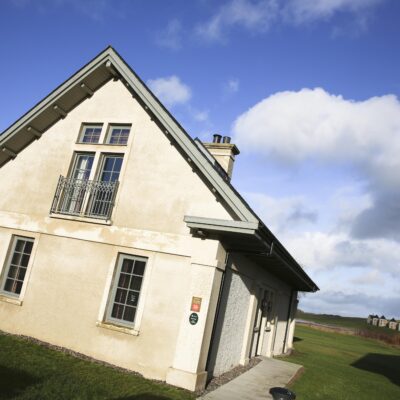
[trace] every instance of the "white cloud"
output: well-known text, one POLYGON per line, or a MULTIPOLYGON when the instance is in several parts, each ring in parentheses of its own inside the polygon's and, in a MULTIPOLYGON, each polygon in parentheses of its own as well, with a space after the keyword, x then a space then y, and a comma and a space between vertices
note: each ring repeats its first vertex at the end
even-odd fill
MULTIPOLYGON (((238 26, 252 33, 264 33, 274 24, 302 25, 318 21, 326 21, 333 18, 336 14, 343 13, 350 14, 353 24, 360 30, 365 30, 369 14, 375 7, 387 0, 229 0, 207 21, 198 25, 196 31, 199 36, 209 41, 225 41, 228 31, 238 26)), ((336 26, 333 31, 336 35, 344 31, 336 26)))
POLYGON ((241 27, 251 31, 266 31, 277 16, 278 4, 277 0, 261 0, 256 2, 249 0, 231 0, 221 7, 217 13, 212 16, 210 20, 197 26, 197 34, 208 40, 215 40, 220 41, 224 39, 225 31, 235 27, 241 27))
POLYGON ((365 182, 366 194, 369 199, 369 208, 358 208, 359 213, 352 222, 351 236, 359 239, 372 238, 385 238, 400 241, 400 174, 393 172, 400 170, 400 101, 393 95, 373 97, 363 101, 348 100, 340 96, 330 94, 320 88, 314 89, 303 89, 297 92, 290 91, 277 93, 266 98, 238 117, 233 126, 234 138, 242 150, 277 159, 284 163, 298 165, 307 160, 312 160, 334 168, 341 164, 351 166, 365 182))
POLYGON ((280 233, 285 232, 288 228, 297 230, 316 222, 318 217, 318 212, 307 205, 304 197, 298 196, 275 198, 274 197, 259 193, 250 193, 245 196, 253 205, 257 212, 261 215, 263 220, 272 231, 280 233))
POLYGON ((182 44, 182 27, 181 22, 177 19, 173 19, 168 22, 166 29, 158 33, 156 38, 156 42, 159 46, 166 47, 172 50, 177 50, 181 48, 182 44))
POLYGON ((230 79, 227 83, 227 91, 230 93, 234 93, 238 92, 239 88, 239 80, 237 79, 230 79))
POLYGON ((348 12, 359 15, 360 13, 364 13, 385 0, 289 0, 283 10, 287 18, 296 23, 304 23, 312 21, 332 18, 337 12, 348 12))
POLYGON ((191 96, 191 91, 190 87, 182 82, 179 77, 173 75, 173 76, 157 78, 148 80, 147 83, 150 88, 154 93, 161 101, 164 104, 168 107, 171 107, 178 104, 182 104, 186 103, 190 100, 191 96))
POLYGON ((331 313, 345 315, 363 315, 371 312, 392 313, 399 300, 395 295, 399 282, 398 274, 400 266, 400 242, 384 238, 358 239, 351 236, 351 224, 357 215, 357 205, 361 210, 368 209, 370 204, 368 196, 358 195, 348 187, 333 191, 329 205, 321 202, 316 210, 310 206, 313 193, 305 193, 301 196, 274 197, 259 193, 249 193, 246 197, 263 220, 288 250, 310 275, 321 289, 318 293, 302 298, 300 307, 310 311, 331 313), (333 217, 327 225, 321 224, 319 217, 333 211, 333 217), (381 301, 375 304, 376 308, 370 309, 373 299, 366 299, 364 293, 371 293, 381 301), (337 207, 331 210, 332 203, 338 203, 337 207), (338 230, 336 225, 343 225, 338 230), (334 302, 330 301, 334 297, 334 302))
POLYGON ((325 162, 336 163, 342 161, 350 162, 364 169, 378 181, 391 187, 400 185, 400 174, 393 174, 393 170, 400 170, 400 101, 393 95, 374 97, 364 101, 345 100, 342 96, 332 95, 320 88, 314 89, 303 89, 297 92, 290 91, 276 93, 261 101, 236 119, 233 129, 235 139, 242 148, 296 163, 312 158, 325 162))
POLYGON ((372 269, 366 273, 361 274, 350 281, 353 283, 363 285, 374 285, 378 284, 380 285, 384 284, 384 280, 379 270, 375 269, 372 269))
POLYGON ((194 119, 199 122, 204 122, 208 120, 209 116, 209 112, 206 110, 201 111, 197 110, 192 110, 192 114, 194 119))

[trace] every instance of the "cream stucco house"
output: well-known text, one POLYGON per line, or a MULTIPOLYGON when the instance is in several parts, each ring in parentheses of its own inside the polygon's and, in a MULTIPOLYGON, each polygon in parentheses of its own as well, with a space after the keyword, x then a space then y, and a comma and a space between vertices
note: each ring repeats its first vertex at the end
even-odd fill
POLYGON ((204 143, 192 139, 117 53, 110 46, 72 76, 0 135, 0 329, 11 333, 28 335, 143 374, 191 390, 203 388, 208 377, 220 374, 260 354, 270 356, 288 352, 292 346, 298 291, 310 292, 318 290, 316 285, 230 184, 233 162, 239 150, 225 138, 215 137, 214 142, 204 143))

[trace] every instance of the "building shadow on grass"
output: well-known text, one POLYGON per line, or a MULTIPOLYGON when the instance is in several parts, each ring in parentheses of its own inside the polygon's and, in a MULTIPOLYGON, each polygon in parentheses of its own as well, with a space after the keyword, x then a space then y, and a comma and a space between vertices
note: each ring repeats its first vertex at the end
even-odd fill
POLYGON ((171 398, 169 397, 162 396, 149 393, 142 393, 144 394, 133 395, 131 396, 121 397, 113 399, 114 400, 171 400, 171 398))
POLYGON ((12 368, 7 367, 0 365, 0 399, 6 399, 11 398, 25 391, 28 387, 33 385, 39 382, 39 379, 25 372, 18 369, 12 368))
POLYGON ((400 356, 390 355, 375 353, 369 353, 350 365, 354 367, 370 372, 382 375, 389 379, 393 383, 400 386, 400 356))
POLYGON ((298 337, 293 337, 293 342, 298 342, 304 340, 298 337))

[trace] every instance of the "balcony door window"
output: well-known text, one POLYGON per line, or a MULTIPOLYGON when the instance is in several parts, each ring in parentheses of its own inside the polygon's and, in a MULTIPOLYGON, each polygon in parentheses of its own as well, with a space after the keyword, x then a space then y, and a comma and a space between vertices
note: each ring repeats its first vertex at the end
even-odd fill
POLYGON ((103 162, 100 177, 101 182, 113 182, 118 181, 123 159, 123 155, 107 155, 103 157, 103 162))
POLYGON ((115 194, 123 159, 123 155, 103 155, 101 163, 101 168, 99 174, 99 182, 98 187, 95 192, 90 207, 91 208, 90 213, 101 217, 109 214, 109 212, 113 204, 114 194, 115 194))
POLYGON ((76 154, 74 165, 72 173, 72 177, 73 179, 82 180, 88 180, 90 175, 94 159, 94 154, 91 154, 80 153, 76 154))
POLYGON ((85 194, 87 191, 87 182, 89 178, 93 164, 94 158, 94 154, 76 153, 73 168, 70 177, 66 183, 64 195, 65 195, 65 209, 67 213, 73 215, 80 214, 84 205, 85 194))

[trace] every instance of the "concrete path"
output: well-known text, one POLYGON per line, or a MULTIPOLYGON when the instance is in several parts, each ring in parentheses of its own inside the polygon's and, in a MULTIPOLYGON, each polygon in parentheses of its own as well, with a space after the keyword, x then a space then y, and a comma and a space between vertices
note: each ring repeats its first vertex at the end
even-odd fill
POLYGON ((302 367, 301 365, 286 362, 280 360, 261 357, 262 361, 254 367, 226 384, 211 392, 199 398, 203 400, 258 400, 273 399, 269 392, 270 388, 278 386, 283 387, 289 382, 302 367))

